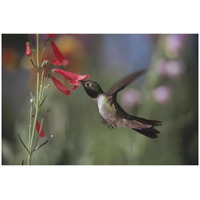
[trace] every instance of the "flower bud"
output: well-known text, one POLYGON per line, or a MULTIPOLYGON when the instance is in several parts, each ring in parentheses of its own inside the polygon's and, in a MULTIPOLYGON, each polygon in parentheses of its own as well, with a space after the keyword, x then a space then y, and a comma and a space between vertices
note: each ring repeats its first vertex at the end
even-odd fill
POLYGON ((33 104, 34 102, 35 101, 31 98, 30 100, 30 104, 33 104))
POLYGON ((26 44, 26 54, 29 58, 32 54, 30 46, 30 43, 28 41, 26 44))
POLYGON ((49 64, 49 60, 44 60, 44 64, 47 65, 49 64))
POLYGON ((47 89, 51 87, 51 85, 49 83, 45 88, 47 89))

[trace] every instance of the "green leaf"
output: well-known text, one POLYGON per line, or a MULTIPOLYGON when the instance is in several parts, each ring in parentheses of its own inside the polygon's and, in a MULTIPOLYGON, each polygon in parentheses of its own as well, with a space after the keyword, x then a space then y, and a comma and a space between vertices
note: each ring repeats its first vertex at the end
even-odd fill
POLYGON ((39 106, 40 108, 42 106, 47 96, 47 94, 42 101, 39 106))

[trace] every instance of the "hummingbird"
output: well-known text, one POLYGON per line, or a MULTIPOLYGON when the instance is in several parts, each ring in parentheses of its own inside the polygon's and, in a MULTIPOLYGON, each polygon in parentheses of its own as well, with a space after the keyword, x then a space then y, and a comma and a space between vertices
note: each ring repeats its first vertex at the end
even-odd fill
POLYGON ((96 82, 91 80, 87 80, 81 81, 82 84, 87 94, 97 102, 99 113, 108 124, 108 128, 110 129, 114 129, 114 127, 119 127, 130 128, 138 132, 143 135, 153 139, 158 137, 159 131, 154 128, 154 126, 158 126, 162 125, 162 122, 160 121, 155 120, 151 120, 139 117, 133 116, 125 112, 122 107, 118 104, 117 100, 116 100, 118 92, 125 88, 125 87, 146 71, 145 69, 142 69, 127 76, 119 81, 114 85, 106 92, 103 91, 100 85, 96 82))

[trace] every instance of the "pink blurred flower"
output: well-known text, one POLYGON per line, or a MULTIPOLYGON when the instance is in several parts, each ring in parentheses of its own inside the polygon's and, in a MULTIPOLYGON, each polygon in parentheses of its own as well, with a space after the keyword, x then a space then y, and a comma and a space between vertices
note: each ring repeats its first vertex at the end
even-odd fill
POLYGON ((158 87, 152 91, 152 98, 157 102, 161 104, 165 104, 169 102, 170 98, 171 98, 172 92, 171 88, 168 86, 164 85, 159 87, 158 87))
POLYGON ((139 103, 140 99, 140 92, 136 91, 138 90, 131 89, 127 89, 123 94, 122 99, 122 106, 126 108, 130 108, 139 103))
POLYGON ((171 34, 173 35, 169 35, 166 40, 166 48, 167 52, 170 56, 177 57, 179 54, 184 44, 184 43, 186 36, 187 35, 181 34, 171 34))
POLYGON ((179 61, 160 61, 160 63, 158 65, 158 73, 161 75, 171 78, 176 78, 180 76, 184 71, 184 67, 182 63, 179 61))

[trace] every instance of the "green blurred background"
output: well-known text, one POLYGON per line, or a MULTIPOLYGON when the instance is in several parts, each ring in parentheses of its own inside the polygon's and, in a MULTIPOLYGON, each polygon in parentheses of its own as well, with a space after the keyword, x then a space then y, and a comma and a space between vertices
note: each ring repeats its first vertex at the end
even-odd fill
MULTIPOLYGON (((69 35, 63 34, 55 36, 55 42, 65 57, 72 62, 66 69, 72 72, 80 74, 90 74, 90 79, 99 82, 103 89, 107 90, 117 81, 128 74, 143 68, 148 68, 148 72, 118 94, 118 101, 129 114, 151 119, 163 121, 163 126, 158 128, 162 132, 157 139, 152 140, 130 129, 118 128, 111 131, 102 122, 95 102, 87 96, 82 86, 78 88, 68 96, 61 94, 49 80, 50 87, 48 91, 48 96, 43 107, 43 112, 50 106, 52 110, 45 119, 44 128, 47 139, 50 135, 54 135, 53 139, 34 154, 32 160, 32 164, 41 165, 198 165, 198 35, 194 34, 92 34, 75 34, 69 35)), ((28 141, 28 132, 30 91, 34 92, 35 82, 35 70, 32 66, 29 59, 25 56, 25 45, 28 40, 28 34, 2 34, 2 165, 20 165, 22 160, 26 160, 28 155, 18 139, 18 132, 24 141, 28 141)), ((46 34, 41 34, 40 39, 41 46, 48 37, 46 34)), ((49 57, 53 55, 50 46, 47 46, 49 57)), ((31 35, 32 40, 35 41, 35 36, 31 35)), ((45 141, 44 137, 41 142, 45 141)))

